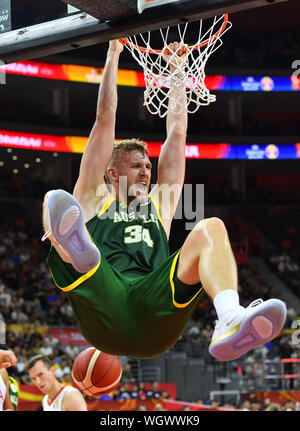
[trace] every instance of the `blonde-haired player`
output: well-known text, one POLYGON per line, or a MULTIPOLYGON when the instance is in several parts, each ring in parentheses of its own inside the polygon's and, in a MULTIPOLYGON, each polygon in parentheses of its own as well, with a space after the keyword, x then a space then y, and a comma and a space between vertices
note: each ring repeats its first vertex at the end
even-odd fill
MULTIPOLYGON (((216 358, 222 360, 234 360, 259 345, 267 343, 281 331, 286 318, 286 305, 278 299, 258 300, 246 308, 239 304, 237 267, 225 225, 221 219, 213 217, 200 220, 186 238, 181 248, 170 255, 168 242, 171 226, 183 187, 185 174, 185 150, 187 130, 187 96, 181 90, 186 81, 180 80, 180 89, 174 80, 170 80, 169 103, 182 106, 178 113, 168 110, 166 122, 167 136, 158 159, 156 185, 150 190, 152 164, 144 147, 136 142, 116 150, 114 146, 117 103, 117 76, 119 57, 123 49, 119 41, 111 41, 109 47, 98 99, 95 122, 81 161, 79 175, 72 195, 62 190, 51 190, 45 195, 43 217, 45 232, 43 239, 49 238, 52 244, 47 261, 56 285, 68 295, 79 329, 86 340, 96 348, 111 354, 142 358, 160 355, 176 343, 205 291, 213 302, 218 318, 209 351, 216 358), (109 180, 111 192, 107 193, 104 177, 109 180), (167 196, 163 195, 163 190, 169 191, 167 196)), ((165 59, 171 70, 185 65, 187 47, 175 42, 170 44, 165 59), (179 59, 179 64, 174 65, 174 58, 179 59)))
POLYGON ((74 387, 62 385, 55 377, 55 369, 48 357, 43 355, 36 355, 29 360, 27 367, 30 377, 33 383, 44 395, 42 402, 43 411, 87 411, 87 405, 80 391, 74 387))

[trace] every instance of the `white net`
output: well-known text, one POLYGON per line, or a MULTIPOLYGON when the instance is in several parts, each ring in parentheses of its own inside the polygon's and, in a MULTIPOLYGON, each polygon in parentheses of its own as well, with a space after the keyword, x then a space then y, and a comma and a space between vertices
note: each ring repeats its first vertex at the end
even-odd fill
POLYGON ((125 45, 135 59, 143 69, 146 88, 144 94, 144 104, 151 114, 157 114, 162 118, 166 116, 169 110, 179 113, 186 104, 180 101, 187 98, 187 109, 188 113, 194 113, 203 105, 208 105, 216 100, 215 95, 211 94, 205 83, 205 69, 208 58, 222 45, 222 36, 231 26, 227 15, 213 18, 213 23, 206 31, 202 21, 195 23, 186 23, 153 32, 127 37, 125 45), (189 44, 184 63, 176 51, 170 51, 169 44, 176 41, 180 46, 189 44), (175 87, 178 91, 170 91, 175 87), (167 50, 169 54, 166 59, 167 50), (159 49, 154 48, 155 44, 159 49))

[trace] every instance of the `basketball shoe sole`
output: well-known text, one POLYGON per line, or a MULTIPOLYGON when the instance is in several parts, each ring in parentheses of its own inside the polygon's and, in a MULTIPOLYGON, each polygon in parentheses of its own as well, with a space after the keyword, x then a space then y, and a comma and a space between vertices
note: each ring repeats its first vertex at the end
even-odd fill
POLYGON ((83 212, 80 205, 74 196, 63 190, 55 190, 49 194, 47 209, 47 218, 49 230, 57 241, 69 255, 71 259, 73 267, 80 273, 86 273, 95 267, 100 262, 100 252, 91 239, 86 231, 83 212))
POLYGON ((283 327, 286 319, 286 306, 283 301, 276 299, 271 299, 264 302, 260 299, 252 302, 247 308, 241 308, 235 315, 231 315, 226 321, 222 321, 217 322, 216 326, 209 349, 209 353, 216 358, 220 360, 227 361, 233 360, 239 358, 247 352, 259 346, 270 342, 273 338, 279 334, 283 327))

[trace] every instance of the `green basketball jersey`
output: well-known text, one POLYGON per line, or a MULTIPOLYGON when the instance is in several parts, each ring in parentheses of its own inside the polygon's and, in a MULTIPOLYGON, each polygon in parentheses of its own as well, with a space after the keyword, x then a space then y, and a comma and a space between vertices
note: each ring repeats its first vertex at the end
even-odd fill
POLYGON ((153 357, 161 354, 172 347, 181 335, 201 297, 202 287, 200 283, 193 285, 186 285, 177 278, 176 271, 180 250, 170 255, 167 238, 156 204, 151 197, 146 203, 133 208, 111 197, 98 214, 86 223, 89 234, 101 252, 101 259, 97 266, 85 274, 78 273, 70 264, 63 261, 52 246, 47 261, 56 285, 67 294, 75 316, 79 330, 85 339, 96 348, 110 354, 141 358, 153 357))
POLYGON ((152 271, 163 261, 169 256, 169 248, 166 233, 160 219, 159 211, 153 199, 149 197, 146 203, 137 205, 133 207, 128 206, 122 202, 118 201, 111 196, 100 212, 92 219, 87 223, 87 227, 95 243, 97 244, 109 263, 115 268, 123 274, 129 277, 137 277, 147 274, 152 271))

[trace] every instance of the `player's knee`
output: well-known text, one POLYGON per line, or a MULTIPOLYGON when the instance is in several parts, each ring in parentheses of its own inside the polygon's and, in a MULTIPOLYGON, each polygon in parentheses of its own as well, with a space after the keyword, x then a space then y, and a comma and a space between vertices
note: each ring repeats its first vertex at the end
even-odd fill
POLYGON ((212 217, 200 221, 195 227, 195 231, 199 233, 200 239, 207 239, 207 237, 212 238, 218 237, 221 235, 223 238, 227 231, 224 223, 220 218, 216 217, 212 217))
POLYGON ((220 218, 216 217, 212 217, 208 219, 206 219, 206 227, 207 231, 211 234, 222 233, 226 232, 226 228, 224 223, 220 218))

